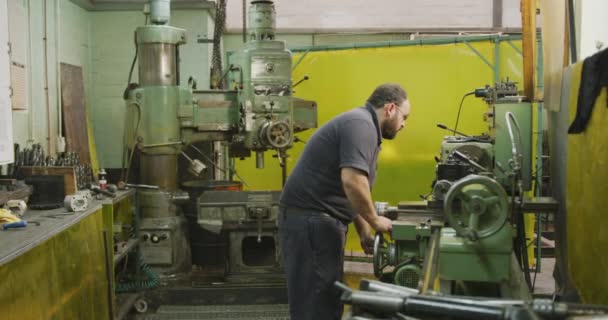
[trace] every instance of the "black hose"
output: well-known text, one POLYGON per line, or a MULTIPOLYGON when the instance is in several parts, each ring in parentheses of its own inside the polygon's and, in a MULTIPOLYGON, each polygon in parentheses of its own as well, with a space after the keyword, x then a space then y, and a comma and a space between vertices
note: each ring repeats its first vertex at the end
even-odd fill
POLYGON ((149 265, 143 262, 143 259, 139 258, 139 267, 145 276, 145 279, 134 280, 123 282, 116 283, 115 292, 118 293, 130 292, 142 290, 152 289, 156 287, 160 284, 160 279, 158 274, 154 271, 153 271, 149 265))
POLYGON ((457 117, 454 128, 454 132, 458 129, 458 125, 461 111, 462 106, 465 99, 468 96, 475 94, 474 90, 473 92, 466 93, 462 98, 459 107, 457 117))
MULTIPOLYGON (((135 64, 137 60, 138 54, 138 46, 136 38, 135 41, 135 54, 133 58, 129 73, 127 84, 125 89, 123 93, 123 100, 128 100, 129 92, 133 89, 137 87, 137 85, 132 85, 131 82, 135 64)), ((126 164, 125 163, 126 159, 125 154, 127 149, 126 136, 124 135, 122 136, 125 137, 123 142, 125 143, 122 154, 121 175, 121 180, 126 181, 128 177, 125 177, 125 168, 126 164)), ((147 16, 146 18, 146 25, 147 23, 147 16)), ((126 129, 125 132, 126 135, 126 129)))
MULTIPOLYGON (((132 164, 133 158, 136 150, 137 142, 137 134, 141 120, 141 108, 139 104, 137 103, 132 103, 137 107, 138 115, 138 116, 134 133, 133 142, 131 151, 127 165, 126 170, 126 174, 124 177, 123 181, 128 182, 130 171, 132 164)), ((125 146, 125 150, 127 148, 126 144, 125 146)), ((123 173, 124 171, 124 165, 123 167, 123 173)))

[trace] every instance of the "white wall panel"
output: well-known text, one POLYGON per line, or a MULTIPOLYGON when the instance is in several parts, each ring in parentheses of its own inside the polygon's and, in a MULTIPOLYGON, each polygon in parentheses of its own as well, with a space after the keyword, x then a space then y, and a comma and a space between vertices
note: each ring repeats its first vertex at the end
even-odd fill
POLYGON ((608 13, 608 1, 604 0, 587 0, 583 1, 577 1, 577 5, 580 6, 578 19, 579 25, 579 32, 580 37, 578 46, 579 50, 579 60, 583 59, 592 55, 600 50, 608 47, 608 20, 606 16, 608 13))
POLYGON ((9 94, 10 78, 10 74, 9 70, 10 60, 8 52, 8 25, 7 4, 6 0, 0 0, 0 164, 12 163, 14 158, 13 151, 12 121, 11 108, 11 100, 9 94))
MULTIPOLYGON (((303 0, 297 1, 275 0, 277 15, 277 29, 304 29, 308 30, 335 29, 405 29, 428 28, 491 28, 492 24, 493 0, 487 0, 393 0, 374 1, 364 0, 303 0)), ((227 23, 229 30, 241 29, 242 23, 242 1, 227 1, 228 14, 227 23)))

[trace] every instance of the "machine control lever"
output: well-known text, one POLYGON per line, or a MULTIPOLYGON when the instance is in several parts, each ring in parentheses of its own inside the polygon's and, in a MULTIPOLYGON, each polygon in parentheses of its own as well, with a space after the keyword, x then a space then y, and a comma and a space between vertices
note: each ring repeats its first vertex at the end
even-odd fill
POLYGON ((300 80, 293 85, 292 84, 292 89, 294 88, 301 83, 305 81, 310 79, 308 75, 305 76, 300 80))
POLYGON ((482 166, 476 162, 460 151, 454 150, 452 153, 455 157, 461 160, 466 162, 477 169, 483 172, 489 172, 490 170, 482 166))
POLYGON ((469 137, 470 136, 463 133, 450 128, 443 124, 439 123, 436 126, 441 129, 448 130, 446 131, 451 131, 452 133, 460 135, 465 137, 469 137))
POLYGON ((254 208, 250 208, 250 217, 257 220, 257 242, 261 244, 262 231, 263 219, 265 219, 269 217, 268 208, 260 207, 252 207, 254 208))

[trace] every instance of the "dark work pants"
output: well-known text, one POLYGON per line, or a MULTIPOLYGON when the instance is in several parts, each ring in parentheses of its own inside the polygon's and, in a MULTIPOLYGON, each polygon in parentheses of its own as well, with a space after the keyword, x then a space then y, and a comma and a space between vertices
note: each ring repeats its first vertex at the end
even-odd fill
POLYGON ((280 247, 287 280, 290 315, 292 320, 309 320, 340 319, 343 311, 343 305, 340 299, 341 292, 334 287, 333 282, 343 280, 344 249, 347 226, 340 221, 326 214, 318 212, 307 212, 300 209, 293 209, 287 208, 281 208, 279 216, 279 227, 280 247))

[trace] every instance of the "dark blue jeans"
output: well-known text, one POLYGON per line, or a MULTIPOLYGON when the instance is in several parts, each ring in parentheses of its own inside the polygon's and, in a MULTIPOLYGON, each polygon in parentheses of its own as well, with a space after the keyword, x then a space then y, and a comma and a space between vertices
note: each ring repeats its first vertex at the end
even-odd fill
POLYGON ((339 220, 324 213, 287 207, 280 210, 279 219, 279 227, 280 247, 287 280, 290 315, 292 320, 309 320, 340 319, 343 311, 343 304, 340 300, 341 292, 334 287, 333 282, 343 280, 344 250, 347 226, 339 220))

